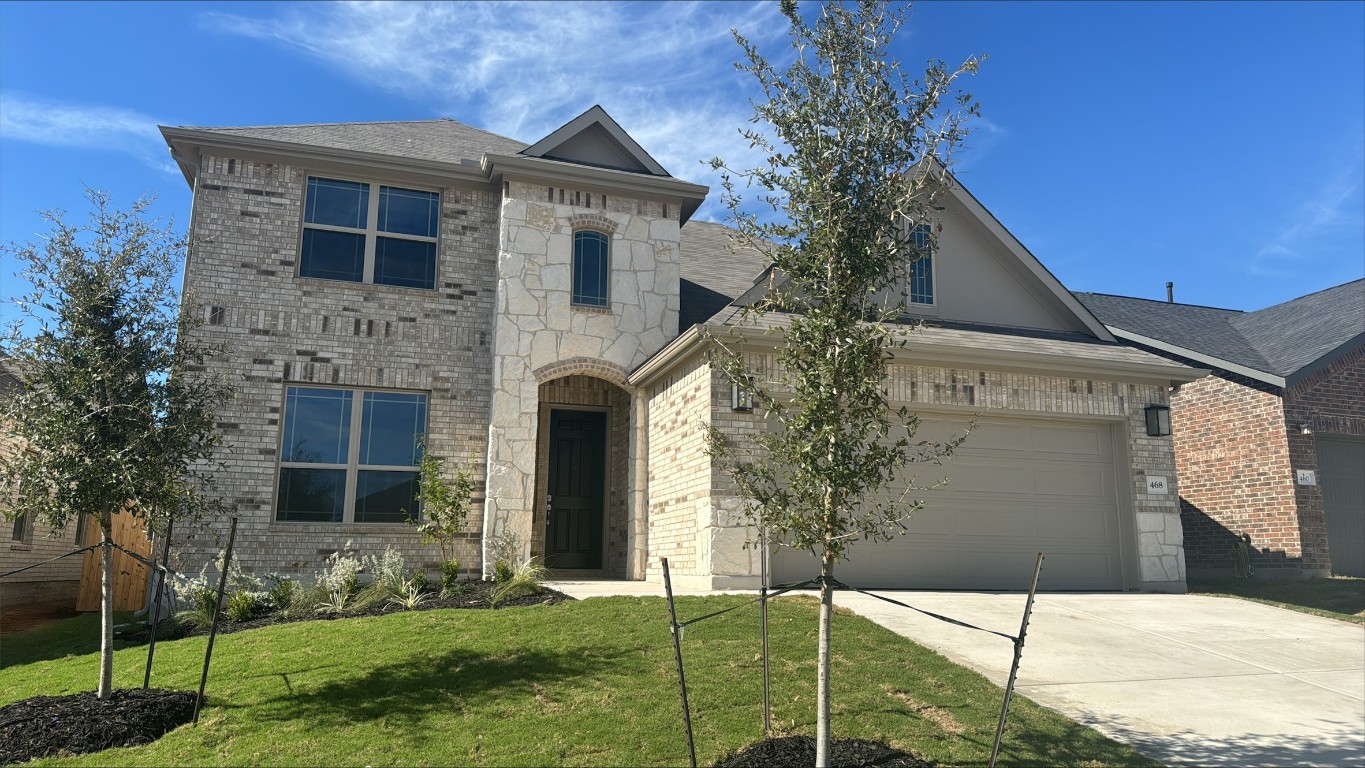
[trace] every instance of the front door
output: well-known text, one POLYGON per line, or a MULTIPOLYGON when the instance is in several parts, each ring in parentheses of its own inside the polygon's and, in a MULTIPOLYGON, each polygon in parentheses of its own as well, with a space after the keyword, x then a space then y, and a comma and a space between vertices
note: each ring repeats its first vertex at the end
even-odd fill
POLYGON ((602 537, 605 506, 603 501, 606 413, 554 409, 551 413, 547 511, 546 566, 558 569, 600 569, 602 565, 602 537))

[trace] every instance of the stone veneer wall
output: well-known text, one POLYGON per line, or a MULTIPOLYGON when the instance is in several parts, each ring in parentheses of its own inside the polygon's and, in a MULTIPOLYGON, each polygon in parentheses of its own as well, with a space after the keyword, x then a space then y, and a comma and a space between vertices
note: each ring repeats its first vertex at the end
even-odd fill
MULTIPOLYGON (((627 577, 627 563, 629 520, 629 461, 631 398, 625 390, 605 380, 583 375, 572 375, 540 384, 541 407, 537 453, 536 500, 545 499, 549 485, 549 467, 550 411, 557 406, 578 406, 607 411, 607 469, 605 539, 603 566, 608 575, 620 578, 627 577)), ((536 503, 533 512, 531 542, 531 554, 544 562, 546 521, 544 504, 536 503)))
MULTIPOLYGON (((391 544, 403 553, 409 565, 434 568, 439 557, 435 545, 423 545, 416 530, 401 524, 274 523, 281 408, 286 385, 294 383, 427 392, 429 447, 452 466, 483 459, 492 375, 490 353, 499 195, 495 189, 443 187, 436 290, 422 290, 296 277, 307 169, 224 157, 204 157, 199 177, 185 280, 207 323, 197 333, 206 342, 227 345, 227 352, 206 364, 238 385, 237 397, 217 418, 225 439, 220 456, 227 464, 218 486, 240 516, 236 556, 247 570, 309 574, 320 567, 327 554, 353 541, 353 548, 369 555, 391 544)), ((227 520, 192 531, 178 527, 180 568, 192 571, 216 552, 227 531, 227 520)), ((475 511, 457 553, 466 571, 480 571, 480 515, 475 511)), ((324 176, 419 186, 410 182, 327 169, 324 176)))
POLYGON ((484 521, 490 533, 505 527, 519 536, 529 554, 536 504, 536 455, 540 405, 540 380, 564 360, 581 361, 583 369, 624 386, 626 374, 677 336, 679 297, 679 210, 660 202, 555 188, 524 181, 507 181, 504 191, 497 248, 497 290, 494 318, 492 399, 488 427, 489 457, 484 521), (609 306, 601 309, 571 305, 572 233, 579 229, 592 229, 610 235, 609 306))
POLYGON ((712 516, 711 506, 712 466, 705 450, 705 432, 714 414, 712 397, 713 375, 710 365, 700 356, 677 366, 669 377, 653 386, 648 397, 648 557, 644 576, 651 581, 662 580, 661 558, 669 558, 670 574, 678 585, 710 587, 711 582, 709 543, 705 534, 712 516))
POLYGON ((1328 575, 1331 570, 1331 549, 1327 533, 1321 475, 1319 471, 1316 441, 1324 437, 1338 436, 1365 437, 1365 347, 1358 348, 1330 364, 1322 370, 1289 388, 1285 396, 1283 429, 1288 441, 1290 463, 1294 469, 1306 469, 1318 472, 1318 485, 1294 486, 1298 530, 1302 553, 1302 568, 1306 575, 1328 575), (1311 434, 1303 435, 1301 427, 1304 423, 1310 426, 1311 434))
MULTIPOLYGON (((1177 493, 1174 488, 1166 495, 1148 494, 1146 476, 1165 476, 1173 487, 1176 477, 1171 437, 1147 437, 1143 409, 1150 403, 1166 403, 1166 388, 1160 385, 901 364, 889 365, 887 384, 894 403, 912 406, 941 406, 986 414, 1089 417, 1125 425, 1127 452, 1132 471, 1129 481, 1130 503, 1125 505, 1120 487, 1120 511, 1131 509, 1136 537, 1140 588, 1155 591, 1184 591, 1186 573, 1177 493)), ((752 536, 738 511, 739 505, 724 474, 711 467, 708 487, 699 490, 693 482, 680 489, 655 489, 655 474, 669 477, 685 464, 686 450, 700 450, 702 420, 690 413, 700 393, 691 379, 705 370, 704 365, 675 380, 651 402, 650 550, 655 557, 673 551, 711 586, 752 586, 760 570, 756 552, 743 546, 752 536), (713 551, 690 553, 694 542, 713 551), (660 543, 656 531, 665 532, 671 544, 660 543), (653 443, 666 438, 667 451, 653 443)), ((730 410, 730 385, 718 371, 710 374, 710 421, 732 436, 756 427, 760 417, 730 410)), ((752 354, 748 363, 754 371, 772 365, 771 359, 752 354)), ((693 478, 697 470, 689 468, 680 475, 693 478)))

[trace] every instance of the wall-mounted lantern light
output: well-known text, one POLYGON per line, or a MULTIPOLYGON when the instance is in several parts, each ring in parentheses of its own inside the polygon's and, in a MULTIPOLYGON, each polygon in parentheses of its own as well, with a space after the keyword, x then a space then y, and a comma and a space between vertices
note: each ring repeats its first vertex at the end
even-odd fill
POLYGON ((1303 423, 1299 425, 1301 434, 1307 436, 1312 435, 1313 431, 1311 425, 1308 423, 1303 423))
POLYGON ((732 383, 732 411, 739 412, 751 412, 753 409, 753 393, 738 383, 732 383))
POLYGON ((1145 407, 1146 431, 1147 435, 1155 437, 1167 436, 1171 434, 1170 410, 1168 406, 1153 404, 1145 407))

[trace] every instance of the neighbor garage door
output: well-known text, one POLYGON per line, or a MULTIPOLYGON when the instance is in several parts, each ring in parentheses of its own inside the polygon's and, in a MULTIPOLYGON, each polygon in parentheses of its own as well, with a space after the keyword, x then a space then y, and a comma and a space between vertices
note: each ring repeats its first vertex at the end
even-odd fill
POLYGON ((1319 467, 1333 574, 1349 576, 1365 577, 1365 438, 1324 437, 1317 440, 1319 467))
MULTIPOLYGON (((907 522, 908 533, 886 543, 854 542, 850 560, 836 565, 836 578, 858 587, 934 589, 1027 589, 1037 551, 1047 555, 1039 588, 1057 590, 1112 590, 1123 588, 1119 526, 1118 477, 1111 424, 1011 419, 984 420, 944 466, 912 465, 905 469, 923 486, 947 475, 949 482, 939 489, 911 492, 928 503, 907 522)), ((808 553, 782 548, 773 557, 774 582, 783 583, 810 578, 818 573, 818 562, 808 553)), ((942 437, 960 423, 925 418, 916 439, 942 437)), ((899 498, 904 483, 889 490, 887 498, 899 498)))

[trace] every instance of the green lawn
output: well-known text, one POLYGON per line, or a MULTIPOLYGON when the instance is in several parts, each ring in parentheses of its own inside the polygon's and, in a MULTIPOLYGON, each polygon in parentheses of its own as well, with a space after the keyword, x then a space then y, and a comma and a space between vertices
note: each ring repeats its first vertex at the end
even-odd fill
POLYGON ((1248 580, 1226 579, 1190 580, 1189 587, 1191 593, 1242 598, 1302 612, 1365 625, 1365 578, 1340 577, 1276 581, 1254 577, 1248 580))
MULTIPOLYGON (((498 610, 443 610, 281 625, 222 636, 217 639, 206 709, 198 729, 182 727, 152 745, 45 762, 76 765, 680 765, 687 756, 664 600, 658 598, 601 598, 558 605, 498 610)), ((836 736, 880 739, 945 765, 983 764, 989 756, 1002 691, 982 677, 861 618, 842 613, 835 618, 833 727, 836 736)), ((756 608, 745 608, 686 628, 684 646, 699 761, 707 764, 761 736, 761 667, 756 608)), ((1001 765, 1156 765, 1128 748, 1022 698, 1015 699, 1001 765)), ((775 601, 770 615, 775 722, 783 732, 814 733, 816 603, 800 598, 775 601)), ((58 695, 94 687, 97 656, 83 655, 5 667, 0 673, 0 704, 39 694, 58 695)), ((197 685, 205 637, 159 643, 153 686, 193 690, 197 685)), ((140 686, 145 648, 127 648, 116 653, 116 686, 140 686)), ((680 598, 683 619, 743 601, 738 597, 680 598)), ((4 654, 22 654, 26 639, 6 638, 4 654)), ((1002 657, 1012 651, 1002 640, 1002 657)))

